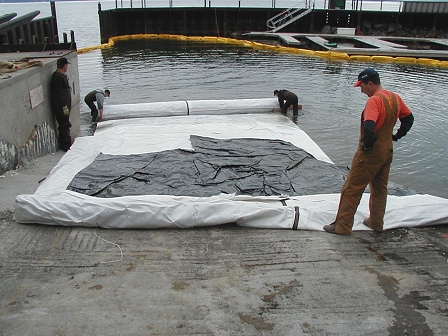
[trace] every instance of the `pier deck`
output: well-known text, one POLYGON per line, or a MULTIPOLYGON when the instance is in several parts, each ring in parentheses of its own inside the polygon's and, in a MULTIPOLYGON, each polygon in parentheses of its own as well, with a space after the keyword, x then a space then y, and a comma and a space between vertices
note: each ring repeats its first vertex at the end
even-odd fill
POLYGON ((303 46, 304 44, 304 43, 296 39, 293 35, 285 33, 278 33, 278 37, 285 45, 290 46, 303 46))
POLYGON ((395 37, 387 36, 366 36, 330 34, 289 33, 254 32, 248 32, 244 36, 254 39, 276 39, 283 45, 294 47, 305 47, 312 50, 335 51, 352 55, 387 56, 398 57, 431 58, 441 60, 448 60, 448 39, 428 38, 395 37), (327 43, 336 43, 336 46, 331 46, 327 43))

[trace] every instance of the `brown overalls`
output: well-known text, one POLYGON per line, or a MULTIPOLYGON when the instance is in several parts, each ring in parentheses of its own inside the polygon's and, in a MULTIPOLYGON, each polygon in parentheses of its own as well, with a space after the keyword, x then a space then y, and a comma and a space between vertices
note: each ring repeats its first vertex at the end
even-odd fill
MULTIPOLYGON (((335 223, 335 229, 336 233, 348 235, 351 234, 354 221, 354 216, 366 186, 370 183, 370 194, 369 207, 370 213, 369 226, 377 231, 382 231, 383 227, 383 220, 386 206, 388 177, 393 156, 392 131, 397 120, 398 105, 395 93, 389 92, 392 98, 392 108, 387 99, 383 94, 378 93, 374 94, 383 100, 386 111, 386 114, 384 122, 380 129, 375 133, 377 138, 370 151, 366 151, 362 149, 361 142, 353 158, 351 168, 341 192, 339 207, 335 223)), ((361 117, 360 143, 363 138, 363 128, 364 110, 361 117)))

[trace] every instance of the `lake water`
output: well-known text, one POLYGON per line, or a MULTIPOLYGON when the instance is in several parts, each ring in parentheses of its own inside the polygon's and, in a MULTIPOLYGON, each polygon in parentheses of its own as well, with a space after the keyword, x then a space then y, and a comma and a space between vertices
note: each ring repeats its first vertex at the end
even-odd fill
MULTIPOLYGON (((446 83, 448 79, 448 68, 442 68, 414 65, 331 61, 318 58, 265 51, 225 45, 207 45, 175 41, 130 41, 116 44, 114 48, 89 52, 78 56, 81 91, 81 97, 96 88, 109 88, 113 94, 106 104, 115 104, 193 99, 236 99, 273 97, 273 90, 285 88, 298 94, 303 109, 295 122, 310 135, 337 165, 349 165, 356 149, 359 129, 359 118, 367 97, 353 86, 359 72, 368 66, 373 66, 380 73, 383 86, 400 94, 416 116, 414 126, 407 136, 394 145, 395 151, 390 177, 393 182, 410 187, 420 192, 448 198, 448 178, 447 119, 448 105, 446 83)), ((59 33, 74 31, 78 48, 98 45, 100 40, 97 10, 97 2, 84 1, 80 2, 57 2, 56 7, 58 19, 59 33)), ((20 15, 35 10, 41 10, 43 17, 50 14, 50 3, 29 3, 25 4, 0 4, 0 15, 14 11, 20 15)), ((102 9, 115 8, 115 1, 102 2, 102 9)), ((89 109, 82 102, 81 111, 86 121, 89 116, 89 109)))

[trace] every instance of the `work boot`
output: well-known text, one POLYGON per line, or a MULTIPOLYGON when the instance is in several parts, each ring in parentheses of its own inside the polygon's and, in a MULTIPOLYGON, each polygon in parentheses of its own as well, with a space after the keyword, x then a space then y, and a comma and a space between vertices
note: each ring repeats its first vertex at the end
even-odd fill
POLYGON ((328 232, 329 233, 343 235, 351 235, 349 234, 344 234, 336 232, 336 225, 334 221, 333 223, 332 223, 328 225, 326 225, 323 227, 324 231, 328 232))
POLYGON ((380 229, 372 227, 369 222, 369 218, 366 218, 363 220, 363 224, 368 227, 372 229, 373 231, 381 233, 382 232, 384 232, 383 228, 380 229))
POLYGON ((336 224, 332 223, 328 225, 325 225, 323 228, 323 230, 329 233, 336 234, 335 229, 335 225, 336 224))

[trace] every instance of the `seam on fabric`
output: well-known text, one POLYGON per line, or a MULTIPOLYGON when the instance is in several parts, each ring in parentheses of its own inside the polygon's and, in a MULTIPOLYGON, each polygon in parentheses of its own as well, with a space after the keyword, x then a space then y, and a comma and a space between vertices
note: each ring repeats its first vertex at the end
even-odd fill
POLYGON ((187 99, 185 102, 186 102, 187 110, 187 115, 190 115, 189 106, 187 99))

